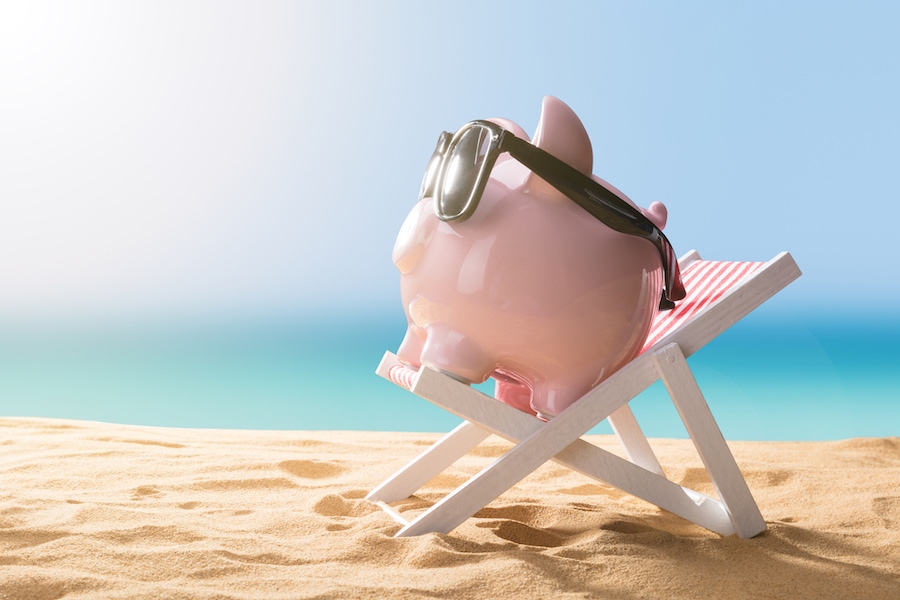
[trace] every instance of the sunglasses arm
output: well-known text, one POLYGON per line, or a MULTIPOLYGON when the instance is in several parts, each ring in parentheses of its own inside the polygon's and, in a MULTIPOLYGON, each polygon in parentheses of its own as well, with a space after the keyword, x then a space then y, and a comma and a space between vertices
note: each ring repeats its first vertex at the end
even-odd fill
POLYGON ((650 236, 656 228, 650 221, 614 193, 560 159, 504 130, 499 141, 499 151, 508 152, 521 163, 575 202, 592 215, 622 233, 650 236))
POLYGON ((674 307, 674 301, 683 298, 685 294, 681 281, 677 260, 670 260, 665 256, 671 252, 671 246, 664 234, 647 218, 614 193, 558 158, 503 129, 498 142, 498 152, 506 152, 568 197, 597 219, 619 232, 646 238, 654 244, 659 252, 664 270, 666 283, 660 304, 660 310, 668 310, 674 307))

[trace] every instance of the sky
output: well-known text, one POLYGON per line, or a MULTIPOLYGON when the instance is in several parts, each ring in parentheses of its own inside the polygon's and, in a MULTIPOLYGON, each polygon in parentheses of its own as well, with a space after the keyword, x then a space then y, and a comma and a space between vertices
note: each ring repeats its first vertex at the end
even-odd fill
POLYGON ((364 313, 399 310, 398 274, 390 260, 393 242, 411 206, 438 134, 476 118, 507 117, 533 133, 543 96, 552 94, 568 103, 582 119, 594 145, 594 171, 643 206, 660 199, 670 211, 666 233, 680 255, 693 247, 714 260, 767 260, 783 249, 791 252, 805 274, 778 297, 781 310, 882 315, 898 295, 896 230, 900 157, 900 4, 886 1, 635 2, 595 1, 429 3, 412 1, 154 2, 0 2, 0 316, 7 318, 81 315, 242 317, 364 313))

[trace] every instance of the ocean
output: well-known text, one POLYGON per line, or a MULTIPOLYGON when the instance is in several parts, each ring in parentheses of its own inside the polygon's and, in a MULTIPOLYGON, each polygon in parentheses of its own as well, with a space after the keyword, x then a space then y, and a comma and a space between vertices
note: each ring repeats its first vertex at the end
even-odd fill
MULTIPOLYGON (((373 374, 384 351, 397 349, 406 325, 400 312, 381 316, 325 317, 200 324, 131 322, 110 326, 28 326, 0 324, 0 416, 34 416, 170 427, 305 430, 449 431, 460 420, 373 374)), ((897 342, 900 323, 864 317, 778 314, 757 310, 688 359, 694 374, 727 440, 827 440, 900 435, 900 353, 897 342)), ((632 407, 647 436, 683 438, 688 436, 659 381, 632 401, 632 407)), ((605 421, 591 432, 610 433, 605 421)))

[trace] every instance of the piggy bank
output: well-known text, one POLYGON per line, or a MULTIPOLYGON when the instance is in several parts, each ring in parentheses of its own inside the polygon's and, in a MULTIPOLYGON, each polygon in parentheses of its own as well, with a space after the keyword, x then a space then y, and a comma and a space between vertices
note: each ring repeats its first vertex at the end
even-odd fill
POLYGON ((400 361, 414 368, 425 365, 468 384, 496 379, 496 399, 543 418, 551 419, 638 354, 659 309, 664 279, 661 252, 645 238, 615 230, 560 191, 559 180, 573 169, 624 199, 629 210, 661 230, 668 216, 664 204, 657 202, 642 210, 609 184, 592 175, 593 156, 591 143, 582 122, 562 100, 546 97, 533 140, 516 124, 500 118, 480 122, 484 131, 442 135, 434 160, 443 164, 437 176, 429 169, 420 199, 405 220, 393 250, 393 261, 399 270, 402 302, 408 321, 408 330, 396 354, 400 361), (537 173, 530 159, 534 146, 565 163, 556 173, 537 173), (515 138, 519 157, 489 145, 496 142, 496 132, 515 138), (482 164, 486 155, 493 161, 486 167, 482 164))

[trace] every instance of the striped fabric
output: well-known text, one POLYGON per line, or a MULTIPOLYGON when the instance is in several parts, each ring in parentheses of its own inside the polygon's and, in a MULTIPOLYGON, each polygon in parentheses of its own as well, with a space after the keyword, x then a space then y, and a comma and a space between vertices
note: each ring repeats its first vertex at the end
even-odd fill
POLYGON ((682 272, 682 277, 687 293, 686 297, 678 303, 674 309, 659 313, 651 328, 649 335, 643 347, 642 352, 653 346, 669 333, 717 301, 737 283, 746 276, 752 273, 766 263, 760 262, 729 262, 700 260, 692 263, 682 272))
POLYGON ((412 388, 413 381, 416 376, 418 371, 406 366, 398 364, 391 367, 388 374, 391 381, 395 384, 408 390, 412 388))

